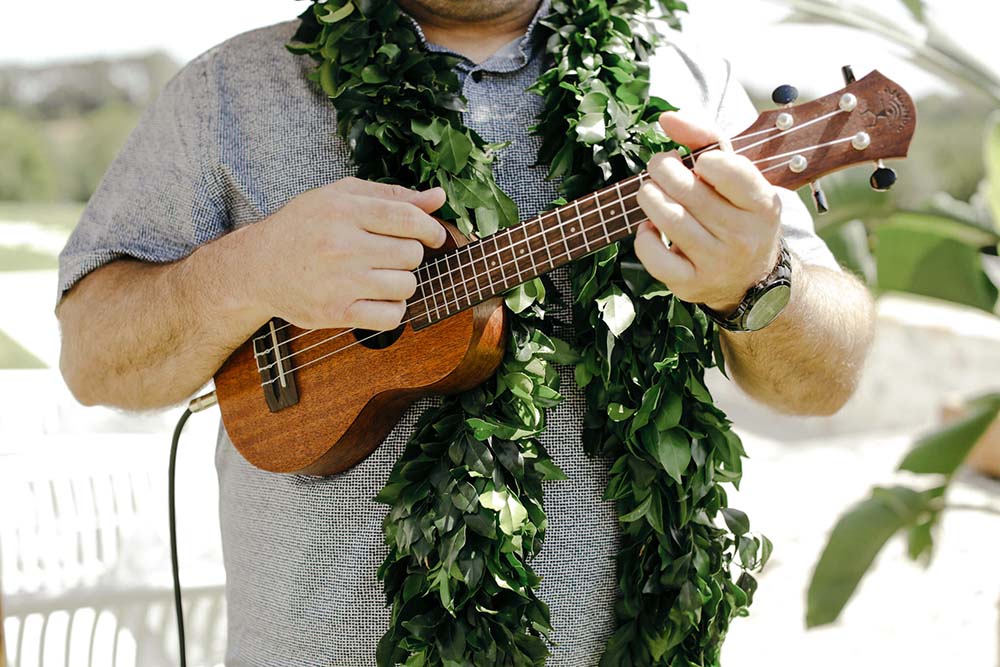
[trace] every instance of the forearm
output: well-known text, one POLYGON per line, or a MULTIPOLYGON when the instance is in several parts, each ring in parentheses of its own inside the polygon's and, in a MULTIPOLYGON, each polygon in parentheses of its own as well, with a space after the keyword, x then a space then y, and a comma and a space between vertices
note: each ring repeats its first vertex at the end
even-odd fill
POLYGON ((267 319, 253 293, 251 246, 246 239, 248 228, 230 234, 201 247, 185 259, 164 266, 122 259, 99 269, 87 276, 66 295, 57 310, 63 333, 60 366, 71 392, 85 405, 100 404, 135 410, 163 407, 184 401, 207 382, 227 357, 267 319))
POLYGON ((779 317, 768 327, 753 333, 722 332, 721 339, 729 375, 751 396, 781 412, 805 415, 830 415, 839 410, 855 391, 873 335, 874 306, 868 289, 851 275, 812 265, 802 265, 793 254, 793 288, 790 301, 779 317))

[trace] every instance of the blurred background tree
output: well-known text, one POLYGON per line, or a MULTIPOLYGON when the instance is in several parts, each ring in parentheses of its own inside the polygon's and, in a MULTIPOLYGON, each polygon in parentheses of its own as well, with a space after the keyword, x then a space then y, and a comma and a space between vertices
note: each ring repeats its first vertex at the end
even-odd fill
POLYGON ((7 66, 0 69, 0 202, 85 202, 92 194, 101 178, 141 115, 179 66, 165 53, 155 52, 138 57, 94 60, 41 66, 7 66))

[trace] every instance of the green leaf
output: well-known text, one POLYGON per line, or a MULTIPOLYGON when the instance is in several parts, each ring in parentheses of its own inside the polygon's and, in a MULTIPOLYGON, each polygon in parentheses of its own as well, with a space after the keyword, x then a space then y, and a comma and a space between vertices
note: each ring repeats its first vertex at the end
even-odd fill
POLYGON ((899 469, 916 473, 953 475, 972 449, 1000 414, 1000 393, 984 396, 969 402, 970 412, 956 421, 920 438, 901 463, 899 469))
POLYGON ((986 188, 986 197, 992 213, 995 228, 1000 234, 1000 111, 993 113, 988 123, 985 145, 985 162, 987 175, 986 188))
POLYGON ((852 596, 860 582, 887 541, 900 530, 914 524, 927 507, 926 496, 904 487, 894 487, 883 489, 876 489, 872 497, 859 503, 843 515, 835 525, 813 574, 808 588, 806 623, 809 628, 834 622, 852 596))
POLYGON ((589 145, 604 141, 606 137, 606 133, 605 118, 603 113, 591 113, 583 116, 578 123, 576 129, 576 134, 581 142, 589 145))
POLYGON ((390 79, 385 73, 379 65, 368 65, 362 69, 362 79, 365 83, 374 84, 384 83, 390 79))
POLYGON ((440 165, 453 174, 459 174, 466 166, 474 146, 466 132, 459 131, 448 125, 444 131, 437 148, 440 154, 440 165))
POLYGON ((324 8, 329 12, 325 15, 322 15, 317 17, 319 21, 328 24, 333 24, 342 20, 352 13, 354 9, 353 1, 347 0, 346 4, 338 9, 334 9, 328 6, 324 8))
POLYGON ((619 337, 633 322, 636 314, 634 306, 629 297, 616 287, 612 286, 608 294, 596 301, 603 320, 615 337, 619 337))
POLYGON ((992 313, 997 302, 998 291, 984 271, 979 246, 983 233, 970 227, 963 228, 947 218, 909 213, 901 213, 893 216, 890 222, 875 229, 878 245, 877 260, 878 285, 880 289, 903 291, 946 300, 975 307, 992 313))
POLYGON ((624 421, 630 417, 635 413, 635 409, 628 408, 618 403, 613 403, 608 406, 608 415, 611 420, 616 422, 620 422, 624 421))
POLYGON ((651 506, 653 496, 649 495, 632 511, 620 517, 620 522, 627 523, 637 521, 645 516, 648 512, 651 506))
POLYGON ((525 311, 536 302, 538 295, 538 288, 540 283, 536 279, 518 286, 507 292, 505 296, 505 301, 509 309, 516 314, 525 311))
MULTIPOLYGON (((579 109, 582 114, 601 114, 602 116, 608 105, 609 99, 607 95, 597 91, 593 91, 585 95, 580 102, 579 109)), ((605 138, 602 135, 601 139, 605 138)))
POLYGON ((658 432, 658 443, 656 449, 657 459, 669 476, 679 484, 683 484, 682 477, 691 461, 692 455, 689 439, 682 429, 672 429, 668 431, 658 432))
POLYGON ((903 3, 917 21, 923 23, 925 19, 925 15, 924 0, 902 0, 903 3))
POLYGON ((722 508, 722 514, 726 524, 732 533, 738 537, 744 535, 750 531, 750 524, 749 519, 745 513, 739 510, 732 508, 722 508))
POLYGON ((412 131, 426 141, 436 144, 440 142, 445 130, 448 126, 442 119, 436 118, 429 122, 417 118, 413 118, 410 124, 412 131))

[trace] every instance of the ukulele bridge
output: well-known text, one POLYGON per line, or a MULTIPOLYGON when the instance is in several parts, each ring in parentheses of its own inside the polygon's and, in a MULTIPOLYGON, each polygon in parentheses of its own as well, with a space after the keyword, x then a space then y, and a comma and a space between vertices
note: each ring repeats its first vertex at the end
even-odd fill
POLYGON ((271 412, 278 412, 299 402, 294 374, 291 348, 288 341, 290 326, 280 318, 272 318, 269 322, 260 328, 253 337, 254 351, 264 397, 271 412))

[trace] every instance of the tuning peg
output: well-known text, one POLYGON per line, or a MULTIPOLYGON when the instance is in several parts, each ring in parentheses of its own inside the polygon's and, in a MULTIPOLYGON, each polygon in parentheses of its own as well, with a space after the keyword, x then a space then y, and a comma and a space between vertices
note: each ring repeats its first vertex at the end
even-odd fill
POLYGON ((798 89, 790 85, 782 85, 775 89, 772 94, 772 101, 776 104, 782 106, 787 106, 792 104, 798 99, 799 95, 798 89))
POLYGON ((823 215, 829 212, 829 208, 826 196, 820 183, 817 181, 810 184, 817 212, 819 215, 823 215))
POLYGON ((897 181, 897 174, 893 169, 886 167, 882 161, 879 161, 878 166, 870 180, 871 187, 876 191, 883 192, 890 190, 897 181))
POLYGON ((850 85, 856 81, 856 78, 852 66, 848 65, 841 68, 844 80, 846 85, 850 85))

